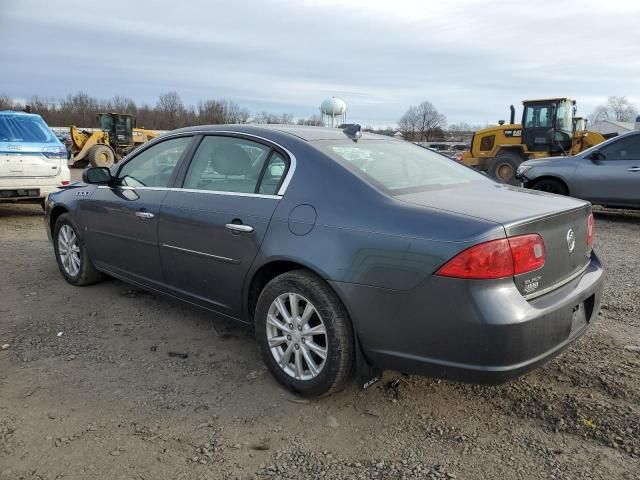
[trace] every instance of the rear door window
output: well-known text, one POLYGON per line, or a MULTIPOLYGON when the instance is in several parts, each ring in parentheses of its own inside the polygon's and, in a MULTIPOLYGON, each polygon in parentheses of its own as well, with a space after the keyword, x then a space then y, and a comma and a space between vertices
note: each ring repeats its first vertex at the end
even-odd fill
POLYGON ((183 186, 185 189, 204 190, 221 192, 275 194, 287 167, 287 162, 281 155, 275 152, 268 146, 242 138, 218 136, 205 136, 199 146, 187 171, 183 186))

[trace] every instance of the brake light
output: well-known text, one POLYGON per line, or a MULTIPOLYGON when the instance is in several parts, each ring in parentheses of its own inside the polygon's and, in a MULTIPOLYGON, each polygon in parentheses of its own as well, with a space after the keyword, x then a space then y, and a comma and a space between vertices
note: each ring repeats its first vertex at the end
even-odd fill
POLYGON ((61 180, 61 185, 66 186, 67 184, 68 186, 70 182, 67 180, 63 180, 62 182, 61 180))
POLYGON ((595 225, 593 213, 591 213, 587 221, 587 245, 591 247, 592 247, 594 243, 595 231, 595 225))
POLYGON ((498 279, 525 273, 539 269, 545 264, 545 255, 544 242, 538 234, 529 234, 503 239, 494 240, 476 245, 465 250, 450 260, 437 271, 436 275, 456 278, 473 279, 498 279))
POLYGON ((53 146, 51 147, 43 147, 42 153, 46 158, 51 159, 67 159, 67 152, 65 147, 61 146, 53 146))
POLYGON ((536 270, 545 265, 545 252, 544 243, 541 237, 536 234, 513 237, 509 238, 509 242, 514 268, 514 275, 518 275, 536 270))

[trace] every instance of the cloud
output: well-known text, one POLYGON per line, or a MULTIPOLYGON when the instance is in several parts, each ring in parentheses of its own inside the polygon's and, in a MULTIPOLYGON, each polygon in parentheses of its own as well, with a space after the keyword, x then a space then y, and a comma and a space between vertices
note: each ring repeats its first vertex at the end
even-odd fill
POLYGON ((85 0, 50 0, 45 4, 31 0, 3 0, 0 5, 0 58, 5 66, 1 92, 18 98, 37 95, 58 97, 79 90, 101 97, 124 95, 153 104, 162 91, 177 90, 187 104, 206 98, 230 98, 256 111, 267 110, 305 116, 317 113, 320 102, 329 95, 343 96, 349 107, 349 120, 374 125, 394 124, 408 106, 429 99, 453 122, 484 123, 507 117, 509 104, 518 105, 524 98, 567 96, 577 99, 580 111, 585 114, 609 95, 626 95, 640 104, 637 80, 640 76, 640 30, 636 28, 640 2, 542 0, 534 2, 462 0, 454 2, 397 1, 280 0, 231 2, 196 0, 186 2, 113 0, 106 9, 88 8, 85 0))

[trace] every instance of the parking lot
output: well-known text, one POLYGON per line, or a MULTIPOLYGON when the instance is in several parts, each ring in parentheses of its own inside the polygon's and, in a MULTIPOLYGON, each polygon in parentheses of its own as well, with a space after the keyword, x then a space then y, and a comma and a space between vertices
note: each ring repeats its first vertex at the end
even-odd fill
POLYGON ((355 386, 325 399, 305 400, 293 396, 276 384, 263 366, 250 331, 198 309, 146 293, 114 279, 86 288, 74 288, 62 279, 48 243, 39 206, 0 204, 0 239, 3 279, 0 289, 0 354, 0 479, 27 478, 112 478, 135 479, 170 478, 513 478, 568 479, 640 479, 640 213, 598 210, 596 217, 596 249, 604 262, 607 277, 602 309, 596 323, 570 350, 540 369, 512 383, 495 387, 478 387, 386 372, 383 380, 365 392, 355 386))

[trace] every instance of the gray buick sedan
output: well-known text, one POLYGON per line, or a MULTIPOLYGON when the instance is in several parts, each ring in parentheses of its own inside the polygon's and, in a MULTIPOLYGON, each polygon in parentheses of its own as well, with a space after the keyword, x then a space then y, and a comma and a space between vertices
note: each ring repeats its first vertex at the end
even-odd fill
POLYGON ((89 285, 108 275, 152 291, 168 295, 252 326, 264 361, 276 380, 299 394, 319 395, 337 391, 356 375, 367 386, 384 368, 477 383, 506 381, 550 359, 581 335, 598 314, 602 289, 602 267, 593 250, 594 226, 589 202, 503 185, 438 154, 403 141, 361 132, 356 124, 339 130, 309 127, 228 125, 190 128, 174 131, 146 144, 110 169, 94 168, 84 171, 83 180, 49 196, 46 208, 46 226, 62 276, 74 286, 89 285))

